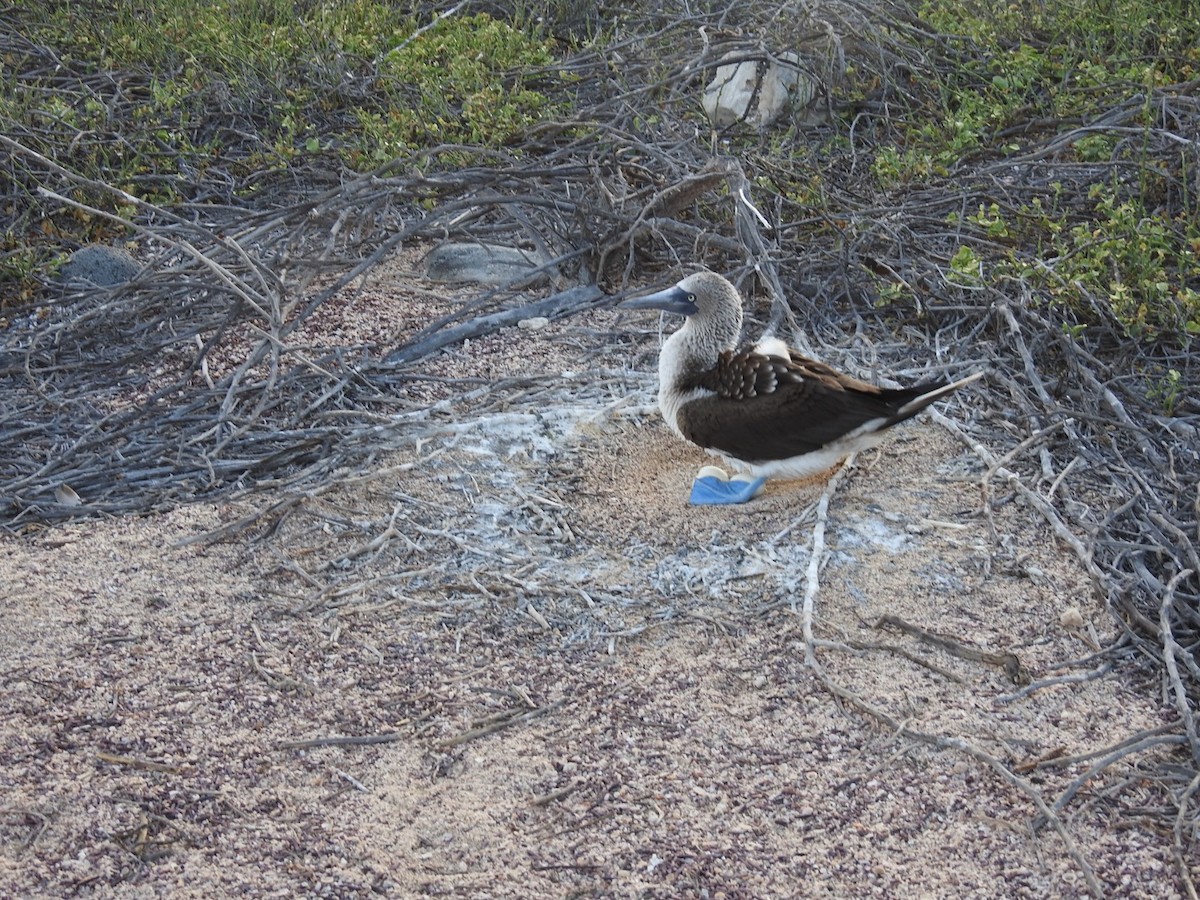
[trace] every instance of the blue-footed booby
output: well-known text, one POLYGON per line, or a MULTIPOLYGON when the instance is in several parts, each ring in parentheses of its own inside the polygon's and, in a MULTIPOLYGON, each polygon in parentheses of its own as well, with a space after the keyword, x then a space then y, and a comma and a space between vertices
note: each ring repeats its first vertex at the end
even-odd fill
POLYGON ((777 337, 766 337, 748 351, 737 352, 743 319, 741 295, 729 281, 714 272, 701 271, 662 291, 624 301, 621 308, 662 310, 686 316, 683 326, 665 341, 659 358, 659 406, 666 423, 678 436, 720 457, 741 474, 729 480, 720 469, 706 465, 693 484, 692 504, 743 503, 758 495, 767 478, 799 478, 826 471, 848 454, 880 444, 889 428, 913 416, 937 400, 983 376, 980 372, 954 382, 929 381, 910 388, 885 389, 845 375, 822 363, 797 354, 777 337))

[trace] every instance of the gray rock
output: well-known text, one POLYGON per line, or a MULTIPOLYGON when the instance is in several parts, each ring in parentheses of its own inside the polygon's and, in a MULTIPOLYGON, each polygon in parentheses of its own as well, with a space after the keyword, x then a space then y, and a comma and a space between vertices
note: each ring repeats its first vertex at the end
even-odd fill
POLYGON ((741 49, 727 54, 721 59, 730 61, 718 66, 715 76, 705 90, 702 99, 703 107, 714 127, 721 128, 743 121, 759 129, 765 128, 780 118, 789 107, 803 108, 811 104, 817 93, 818 85, 802 68, 800 57, 791 50, 775 56, 765 53, 766 63, 760 67, 758 60, 744 59, 751 54, 741 49))
POLYGON ((123 250, 103 245, 89 245, 75 251, 61 269, 60 276, 64 283, 81 283, 104 287, 127 283, 143 268, 130 254, 123 250))
POLYGON ((496 285, 508 283, 527 276, 546 262, 541 254, 535 251, 525 251, 514 247, 476 243, 445 243, 432 250, 425 258, 425 274, 428 279, 439 282, 471 282, 496 285))

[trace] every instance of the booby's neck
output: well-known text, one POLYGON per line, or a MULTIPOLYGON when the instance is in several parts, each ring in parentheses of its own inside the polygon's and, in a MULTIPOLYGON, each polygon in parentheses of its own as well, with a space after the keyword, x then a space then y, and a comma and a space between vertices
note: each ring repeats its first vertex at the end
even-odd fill
POLYGON ((740 336, 742 321, 742 312, 739 306, 722 307, 707 313, 688 317, 680 328, 664 342, 659 362, 660 391, 669 387, 677 389, 694 383, 697 377, 714 366, 722 352, 735 350, 740 336))
POLYGON ((710 392, 698 386, 701 377, 715 366, 722 352, 735 350, 740 336, 742 315, 740 307, 735 307, 721 315, 699 315, 689 317, 681 327, 665 341, 660 353, 658 401, 665 420, 674 432, 684 437, 677 424, 677 413, 683 403, 710 392))

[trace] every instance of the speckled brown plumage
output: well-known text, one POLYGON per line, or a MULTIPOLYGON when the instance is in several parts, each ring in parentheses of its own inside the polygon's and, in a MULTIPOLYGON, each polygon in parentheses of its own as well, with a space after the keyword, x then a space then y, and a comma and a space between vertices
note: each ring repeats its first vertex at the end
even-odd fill
POLYGON ((824 364, 797 355, 788 361, 751 352, 735 353, 728 351, 721 353, 716 364, 693 382, 682 381, 676 386, 683 392, 699 387, 716 395, 681 405, 676 424, 684 437, 698 445, 747 462, 780 460, 815 451, 870 422, 877 422, 876 432, 919 413, 927 403, 900 411, 915 399, 945 386, 945 382, 931 382, 900 390, 881 389, 836 372, 824 364))
POLYGON ((782 384, 796 383, 800 377, 798 373, 793 372, 786 361, 749 352, 736 354, 731 351, 724 351, 719 356, 716 365, 703 373, 694 386, 704 387, 727 399, 734 400, 747 400, 774 393, 782 384))

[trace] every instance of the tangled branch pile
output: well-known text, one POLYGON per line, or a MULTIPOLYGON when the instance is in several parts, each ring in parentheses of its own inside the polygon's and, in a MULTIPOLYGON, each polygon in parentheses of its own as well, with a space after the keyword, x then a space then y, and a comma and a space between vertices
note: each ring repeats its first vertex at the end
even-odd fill
MULTIPOLYGON (((901 5, 830 0, 815 4, 739 4, 721 12, 625 19, 612 41, 568 52, 543 81, 562 115, 527 128, 499 150, 441 144, 404 156, 366 175, 347 175, 332 156, 313 155, 269 176, 222 164, 198 173, 187 198, 167 208, 81 174, 49 136, 7 127, 0 160, 5 172, 5 230, 12 233, 46 207, 127 219, 147 263, 140 277, 111 290, 52 285, 27 309, 10 308, 0 344, 0 520, 10 529, 84 515, 143 513, 253 485, 310 483, 363 464, 430 408, 409 393, 439 348, 532 315, 565 316, 600 304, 634 277, 698 263, 738 276, 746 293, 787 296, 817 351, 840 356, 853 335, 863 371, 913 372, 928 361, 960 371, 987 362, 993 394, 966 436, 993 460, 983 486, 990 504, 1025 502, 1083 559, 1126 632, 1122 647, 1155 669, 1200 765, 1195 709, 1200 699, 1200 370, 1188 343, 1197 278, 1193 257, 1162 251, 1196 215, 1200 166, 1198 81, 1137 84, 1101 97, 1080 119, 1048 119, 1033 102, 947 157, 924 156, 912 122, 937 123, 938 85, 987 77, 989 63, 969 41, 941 37, 901 5), (390 346, 301 346, 294 335, 327 302, 402 245, 446 238, 537 246, 552 286, 545 300, 526 300, 533 277, 488 292, 390 346), (814 100, 812 124, 758 134, 740 125, 715 134, 700 113, 699 95, 726 53, 754 58, 798 48, 825 92, 814 100), (1132 214, 1136 228, 1166 221, 1162 246, 1145 246, 1145 258, 1181 282, 1163 314, 1128 293, 1137 259, 1121 255, 1107 226, 1132 214), (1079 265, 1084 259, 1112 274, 1110 294, 1089 290, 1079 265), (1072 235, 1070 246, 1051 247, 1046 234, 1072 235), (1140 221, 1131 210, 1168 211, 1140 221)), ((23 77, 106 104, 115 135, 83 137, 85 144, 115 139, 149 78, 103 79, 55 61, 45 47, 22 46, 23 77)), ((1200 781, 1177 775, 1180 809, 1194 803, 1200 781)))

